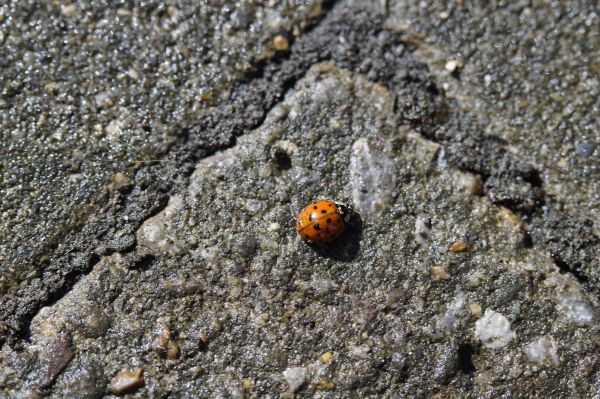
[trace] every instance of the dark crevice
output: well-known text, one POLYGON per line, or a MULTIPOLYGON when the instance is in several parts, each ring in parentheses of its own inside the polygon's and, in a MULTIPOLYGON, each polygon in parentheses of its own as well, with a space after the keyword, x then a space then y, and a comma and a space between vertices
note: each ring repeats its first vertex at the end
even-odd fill
POLYGON ((135 260, 134 264, 136 268, 143 271, 147 270, 155 263, 156 259, 155 255, 149 254, 144 254, 144 255, 135 260))
POLYGON ((550 254, 555 264, 559 269, 561 273, 566 274, 572 274, 580 283, 586 284, 589 282, 589 278, 581 273, 576 267, 572 267, 555 254, 550 254))
POLYGON ((460 344, 458 351, 458 358, 459 366, 463 374, 470 376, 474 376, 475 372, 477 371, 473 363, 472 358, 474 351, 473 347, 469 344, 460 344))

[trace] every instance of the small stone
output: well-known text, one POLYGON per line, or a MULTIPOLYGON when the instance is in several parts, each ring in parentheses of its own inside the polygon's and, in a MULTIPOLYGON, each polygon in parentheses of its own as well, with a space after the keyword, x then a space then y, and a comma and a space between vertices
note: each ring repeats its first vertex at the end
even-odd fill
POLYGON ((331 352, 326 352, 321 355, 321 361, 324 363, 329 363, 332 361, 333 357, 333 353, 331 352))
POLYGON ((139 368, 134 371, 123 371, 118 373, 111 381, 111 387, 112 391, 115 395, 120 396, 137 391, 140 388, 144 386, 144 380, 143 376, 144 368, 139 368))
POLYGON ((439 320, 436 326, 436 330, 441 334, 448 335, 455 331, 458 327, 461 319, 464 313, 465 302, 464 297, 460 292, 455 299, 450 303, 448 305, 445 313, 439 320))
POLYGON ((431 218, 426 214, 422 213, 416 216, 415 223, 415 241, 419 244, 426 247, 429 242, 431 234, 431 218))
POLYGON ((296 367, 294 368, 288 368, 283 372, 283 376, 287 383, 289 392, 293 393, 304 383, 308 374, 307 368, 303 367, 296 367))
POLYGON ((431 268, 432 276, 434 280, 446 280, 450 278, 450 276, 443 266, 435 266, 431 268))
POLYGON ((443 11, 438 14, 439 18, 443 20, 447 20, 449 18, 450 14, 447 10, 443 11))
POLYGON ((450 251, 455 252, 463 252, 468 251, 469 248, 467 244, 462 241, 456 241, 458 242, 454 242, 450 247, 450 251))
POLYGON ((285 52, 289 50, 289 43, 287 39, 282 35, 278 35, 273 38, 273 44, 274 48, 278 51, 285 52))
POLYGON ((483 182, 480 176, 464 173, 466 174, 460 174, 458 180, 459 178, 459 183, 464 189, 472 194, 477 195, 482 195, 484 192, 483 186, 483 182))
POLYGON ((78 9, 76 4, 69 4, 67 5, 61 5, 61 12, 64 16, 69 17, 71 17, 77 14, 78 9))
POLYGON ((493 80, 492 76, 488 74, 487 73, 484 77, 484 82, 485 86, 490 86, 493 80))
POLYGON ((180 354, 180 348, 178 344, 174 341, 173 340, 169 340, 167 346, 166 354, 168 358, 172 359, 174 360, 178 358, 180 354))
POLYGON ((209 340, 209 338, 207 334, 203 334, 200 336, 200 340, 205 344, 208 344, 209 340))
POLYGON ((581 157, 586 158, 592 155, 596 147, 596 144, 590 143, 583 143, 576 148, 576 154, 581 157))
POLYGON ((129 70, 128 68, 127 74, 131 79, 136 80, 139 78, 139 74, 138 73, 134 68, 130 68, 129 70))
POLYGON ((335 389, 335 384, 332 382, 326 379, 320 379, 316 384, 316 388, 320 390, 331 390, 335 389))
POLYGON ((387 156, 383 151, 379 151, 372 147, 366 138, 359 138, 352 146, 352 152, 350 160, 350 173, 352 185, 352 195, 353 203, 363 219, 372 219, 381 216, 389 206, 393 196, 396 179, 395 163, 392 158, 387 156))
POLYGON ((113 187, 117 190, 121 190, 126 188, 130 186, 131 184, 131 179, 123 173, 122 172, 118 172, 113 175, 113 187))
POLYGON ((442 351, 435 364, 434 372, 432 376, 435 381, 439 383, 446 383, 453 376, 457 369, 459 364, 458 351, 452 346, 446 346, 442 351))
POLYGON ((515 336, 511 329, 508 319, 502 314, 489 309, 487 309, 484 314, 483 317, 476 321, 475 326, 475 336, 482 344, 484 348, 488 348, 497 349, 505 347, 515 336))
POLYGON ((580 297, 573 293, 559 294, 558 300, 557 309, 562 313, 574 324, 580 326, 588 326, 594 324, 595 316, 593 309, 580 297))
POLYGON ((251 259, 255 254, 257 247, 258 247, 258 243, 255 237, 250 235, 242 235, 236 239, 232 246, 233 251, 235 255, 242 259, 251 259))
POLYGON ((247 391, 248 391, 253 389, 254 383, 252 379, 250 378, 244 378, 241 380, 242 388, 247 391))
POLYGON ((486 278, 486 275, 481 271, 475 271, 471 273, 470 273, 467 281, 469 286, 473 288, 479 287, 486 278))
POLYGON ((232 399, 242 399, 244 398, 244 394, 241 388, 236 384, 232 384, 229 388, 229 397, 232 399))
POLYGON ((51 386, 57 377, 71 360, 73 359, 74 355, 73 351, 71 349, 71 341, 69 337, 62 335, 58 335, 50 345, 47 353, 48 359, 48 367, 46 379, 43 385, 45 387, 51 386))
POLYGON ((469 306, 469 310, 471 314, 477 317, 480 317, 481 315, 482 310, 481 306, 477 303, 471 303, 467 306, 469 306))
POLYGON ((123 8, 118 8, 116 12, 118 16, 129 16, 131 15, 131 11, 129 9, 123 8))
POLYGON ((530 361, 541 365, 547 363, 552 363, 555 365, 557 365, 559 361, 557 353, 557 345, 553 337, 549 336, 545 336, 527 345, 525 351, 527 356, 530 361))
POLYGON ((463 65, 461 61, 455 60, 448 60, 445 65, 445 69, 450 73, 454 73, 457 69, 462 68, 463 65))
POLYGON ((279 231, 280 229, 280 224, 276 222, 272 222, 274 223, 269 224, 268 230, 272 232, 279 231))

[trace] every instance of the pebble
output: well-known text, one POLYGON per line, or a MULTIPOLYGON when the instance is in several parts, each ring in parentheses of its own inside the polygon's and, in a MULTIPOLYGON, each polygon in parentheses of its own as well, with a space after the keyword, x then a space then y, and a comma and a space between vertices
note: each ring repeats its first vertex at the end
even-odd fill
POLYGON ((468 245, 461 241, 457 241, 452 244, 449 249, 453 252, 464 252, 468 250, 469 249, 468 245))
POLYGON ((469 310, 471 314, 477 317, 480 317, 482 312, 482 310, 481 306, 477 303, 471 303, 467 306, 469 306, 469 310))
POLYGON ((458 327, 460 323, 460 320, 464 313, 465 302, 463 294, 459 293, 456 297, 452 302, 448 304, 446 311, 442 317, 439 320, 436 326, 436 330, 444 335, 448 335, 455 331, 458 327))
POLYGON ((175 219, 183 206, 183 199, 177 195, 170 198, 166 208, 156 215, 146 220, 138 230, 137 235, 138 242, 148 248, 156 251, 173 254, 181 252, 183 248, 181 243, 175 237, 171 237, 172 233, 169 226, 173 219, 175 219))
POLYGON ((352 185, 352 193, 353 203, 363 218, 368 219, 379 216, 384 212, 389 205, 391 200, 396 181, 395 166, 394 161, 382 152, 377 151, 371 147, 367 139, 361 137, 352 146, 352 153, 350 161, 350 173, 352 185))
POLYGON ((273 38, 273 44, 274 48, 278 51, 284 52, 289 50, 289 43, 287 39, 282 35, 278 35, 273 38))
POLYGON ((333 356, 332 352, 326 352, 321 355, 321 359, 323 363, 329 363, 332 361, 333 357, 333 356))
POLYGON ((596 144, 590 143, 583 143, 576 148, 576 154, 581 157, 586 158, 592 155, 596 147, 596 144))
POLYGON ((136 391, 140 388, 144 386, 144 380, 143 376, 144 368, 139 368, 134 371, 124 371, 120 372, 113 377, 111 381, 111 387, 112 391, 115 395, 120 396, 130 393, 134 393, 136 391))
POLYGON ((180 348, 178 344, 174 341, 173 340, 169 340, 167 346, 166 354, 168 358, 172 359, 174 360, 178 358, 180 354, 180 348))
POLYGON ((72 4, 64 5, 64 4, 60 6, 62 14, 67 17, 71 17, 77 14, 78 9, 76 4, 72 4))
POLYGON ((247 391, 248 391, 253 389, 254 383, 252 379, 250 378, 244 378, 241 380, 242 388, 247 391))
POLYGON ((505 347, 515 336, 511 329, 508 319, 502 314, 489 309, 487 309, 484 314, 475 324, 475 336, 482 344, 483 348, 488 348, 497 349, 505 347))
POLYGON ((433 375, 434 380, 439 383, 446 383, 452 376, 455 372, 458 366, 458 353, 455 347, 450 346, 445 347, 435 363, 435 367, 433 375))
POLYGON ((332 390, 335 388, 335 384, 332 382, 326 379, 320 379, 316 384, 316 388, 322 390, 332 390))
POLYGON ((69 337, 62 335, 58 335, 50 344, 48 350, 48 367, 46 379, 44 383, 45 387, 52 385, 56 378, 73 358, 74 354, 71 348, 71 341, 69 337))
POLYGON ((423 246, 427 245, 430 239, 431 231, 431 218, 426 214, 421 213, 416 217, 415 224, 415 241, 419 244, 423 246))
POLYGON ((450 73, 452 73, 456 71, 457 69, 462 68, 463 65, 461 61, 455 60, 448 60, 445 65, 445 69, 450 73))
POLYGON ((440 266, 435 266, 431 268, 432 276, 434 280, 446 280, 450 278, 450 274, 446 271, 444 267, 440 266))
POLYGON ((288 384, 289 392, 293 393, 304 383, 308 374, 307 368, 303 367, 296 367, 292 368, 288 368, 283 372, 283 376, 287 383, 288 384))
POLYGON ((129 9, 123 8, 118 8, 116 12, 118 16, 129 16, 131 15, 131 11, 129 9))
POLYGON ((555 365, 559 364, 559 359, 557 353, 557 345, 553 337, 549 336, 544 336, 535 341, 531 343, 525 348, 525 352, 528 358, 531 362, 536 363, 541 365, 547 363, 551 363, 555 365))
POLYGON ((113 187, 117 190, 125 189, 131 185, 131 180, 128 176, 121 172, 116 172, 113 176, 113 187))
POLYGON ((562 313, 574 324, 580 326, 588 326, 594 324, 595 316, 593 309, 583 300, 575 294, 568 293, 559 295, 557 308, 562 313))

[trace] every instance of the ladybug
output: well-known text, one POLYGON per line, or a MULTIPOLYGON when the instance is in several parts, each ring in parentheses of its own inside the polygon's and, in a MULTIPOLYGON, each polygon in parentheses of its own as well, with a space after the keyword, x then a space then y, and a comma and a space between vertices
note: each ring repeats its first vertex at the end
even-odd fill
POLYGON ((305 207, 297 218, 296 227, 297 231, 302 238, 307 241, 319 245, 324 245, 331 242, 341 235, 349 218, 349 214, 344 206, 328 200, 321 200, 312 203, 305 207))

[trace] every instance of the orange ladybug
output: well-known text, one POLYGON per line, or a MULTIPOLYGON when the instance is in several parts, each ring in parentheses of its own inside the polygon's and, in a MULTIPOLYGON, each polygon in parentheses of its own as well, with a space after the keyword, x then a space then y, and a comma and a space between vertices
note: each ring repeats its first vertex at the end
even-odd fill
POLYGON ((324 245, 334 240, 341 235, 344 230, 347 221, 344 217, 344 207, 328 200, 321 200, 312 203, 305 207, 297 218, 296 227, 298 234, 305 240, 318 245, 324 245))

